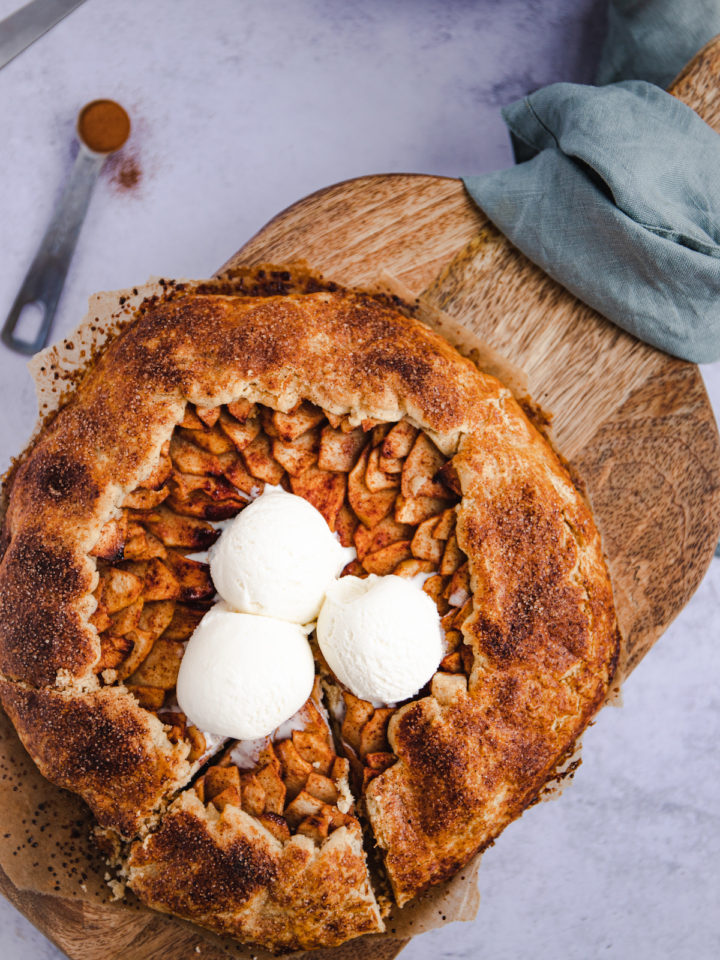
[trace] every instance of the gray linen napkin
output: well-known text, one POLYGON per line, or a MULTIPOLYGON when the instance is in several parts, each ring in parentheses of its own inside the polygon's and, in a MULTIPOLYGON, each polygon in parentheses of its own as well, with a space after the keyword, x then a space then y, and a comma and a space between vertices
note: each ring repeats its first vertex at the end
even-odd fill
POLYGON ((512 168, 463 180, 472 197, 504 234, 532 260, 581 299, 621 327, 661 349, 695 363, 720 360, 720 137, 690 109, 661 89, 643 81, 628 81, 604 87, 560 83, 549 86, 503 109, 503 117, 515 136, 534 156, 512 168))
POLYGON ((471 197, 519 249, 578 297, 625 330, 663 350, 692 362, 712 362, 720 359, 720 138, 691 110, 662 90, 704 44, 720 32, 720 0, 610 0, 608 33, 598 72, 599 87, 563 83, 553 84, 503 109, 503 116, 514 138, 517 166, 484 176, 463 178, 471 197))
MULTIPOLYGON (((513 135, 518 165, 488 175, 463 178, 469 193, 492 221, 532 260, 581 299, 621 327, 661 349, 695 363, 720 360, 720 138, 695 113, 654 84, 638 79, 598 87, 563 83, 550 85, 503 109, 503 116, 513 135)), ((629 77, 668 83, 703 43, 720 31, 720 0, 610 0, 608 35, 598 71, 601 82, 629 77)))

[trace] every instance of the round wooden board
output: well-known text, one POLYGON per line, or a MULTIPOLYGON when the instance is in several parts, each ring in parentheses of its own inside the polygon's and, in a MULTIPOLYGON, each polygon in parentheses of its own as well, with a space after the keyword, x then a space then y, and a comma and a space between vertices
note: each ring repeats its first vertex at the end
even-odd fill
MULTIPOLYGON (((506 241, 468 199, 459 180, 416 175, 389 175, 360 178, 322 190, 280 213, 226 264, 305 260, 328 277, 349 285, 372 285, 384 271, 528 372, 531 395, 544 409, 553 412, 556 445, 585 482, 603 538, 614 585, 629 669, 636 665, 694 593, 709 564, 720 529, 720 446, 713 414, 697 367, 653 350, 620 331, 551 280, 506 241)), ((186 960, 200 956, 212 960, 233 956, 219 941, 177 920, 145 911, 131 912, 118 905, 89 904, 16 889, 0 871, 0 890, 73 960, 153 960, 158 957, 186 960)), ((720 132, 720 37, 701 51, 670 89, 720 132)), ((390 960, 407 941, 372 938, 314 954, 317 960, 390 960)), ((444 331, 451 340, 455 333, 451 324, 444 331)))

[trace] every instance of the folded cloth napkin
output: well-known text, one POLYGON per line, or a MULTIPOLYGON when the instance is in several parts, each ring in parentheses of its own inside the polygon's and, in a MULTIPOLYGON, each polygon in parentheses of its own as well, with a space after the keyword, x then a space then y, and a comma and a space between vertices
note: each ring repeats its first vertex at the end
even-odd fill
MULTIPOLYGON (((510 169, 463 179, 469 192, 486 214, 527 256, 577 296, 624 329, 659 348, 693 362, 710 362, 720 359, 720 137, 689 108, 650 82, 632 80, 600 87, 563 83, 550 85, 503 109, 503 116, 519 145, 518 159, 529 158, 510 169)), ((720 0, 634 0, 614 0, 611 21, 616 39, 623 40, 617 52, 607 45, 601 67, 609 77, 631 62, 634 46, 651 37, 654 51, 663 50, 660 38, 681 30, 682 23, 695 23, 697 28, 672 45, 657 75, 664 78, 677 72, 673 58, 690 56, 695 43, 720 26, 720 0), (685 11, 674 23, 669 7, 685 11), (697 26, 709 6, 714 12, 697 26)))

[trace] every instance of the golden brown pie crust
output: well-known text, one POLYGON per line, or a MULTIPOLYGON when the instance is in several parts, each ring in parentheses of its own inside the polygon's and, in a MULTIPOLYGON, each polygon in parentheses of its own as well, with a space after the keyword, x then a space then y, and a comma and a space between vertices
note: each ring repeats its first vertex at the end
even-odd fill
MULTIPOLYGON (((147 305, 97 358, 68 402, 42 432, 13 475, 3 533, 0 580, 0 696, 27 749, 47 778, 82 795, 102 825, 129 839, 155 828, 155 816, 194 772, 183 743, 172 743, 163 724, 122 687, 104 687, 96 672, 102 651, 96 628, 87 621, 95 608, 96 560, 89 555, 125 496, 151 474, 189 402, 205 409, 245 398, 285 412, 304 400, 356 424, 410 420, 451 460, 461 491, 456 530, 457 546, 468 558, 473 612, 462 624, 464 643, 472 648, 470 677, 436 674, 430 693, 394 712, 387 731, 393 764, 366 781, 365 805, 398 905, 453 874, 533 801, 603 701, 616 666, 618 639, 611 589, 598 534, 588 508, 558 458, 506 388, 461 357, 445 340, 380 297, 332 288, 304 294, 235 296, 200 287, 147 305)), ((382 927, 367 876, 358 830, 352 824, 337 829, 318 847, 296 835, 284 845, 234 805, 216 811, 188 790, 171 805, 159 829, 134 844, 129 863, 131 885, 151 905, 275 950, 330 945, 382 927)))

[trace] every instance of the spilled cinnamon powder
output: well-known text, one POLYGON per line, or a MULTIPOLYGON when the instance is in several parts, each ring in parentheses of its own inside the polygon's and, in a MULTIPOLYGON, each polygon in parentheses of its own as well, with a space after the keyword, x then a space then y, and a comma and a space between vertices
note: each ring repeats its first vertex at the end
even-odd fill
POLYGON ((117 169, 113 173, 111 180, 118 190, 125 191, 129 191, 134 189, 138 186, 142 179, 142 170, 140 166, 138 157, 134 155, 119 157, 120 162, 117 169))

